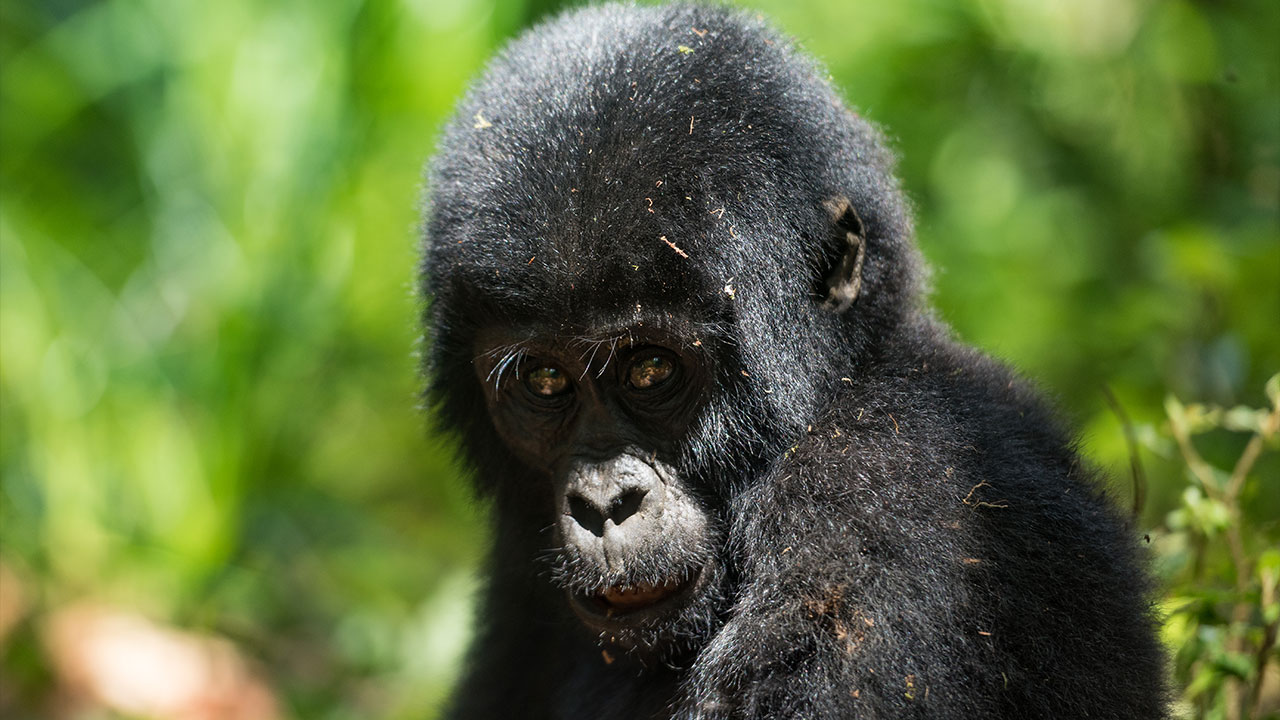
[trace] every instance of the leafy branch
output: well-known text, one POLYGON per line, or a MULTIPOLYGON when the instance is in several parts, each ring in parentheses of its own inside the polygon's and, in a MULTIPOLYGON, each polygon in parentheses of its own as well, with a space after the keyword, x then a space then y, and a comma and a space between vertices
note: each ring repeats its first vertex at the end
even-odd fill
MULTIPOLYGON (((1258 409, 1242 406, 1227 409, 1197 404, 1185 405, 1171 395, 1165 401, 1169 429, 1194 485, 1183 494, 1183 506, 1170 517, 1169 526, 1176 531, 1185 528, 1195 549, 1194 585, 1208 590, 1200 595, 1209 603, 1221 595, 1199 576, 1204 568, 1204 555, 1219 532, 1224 538, 1233 578, 1229 619, 1219 633, 1199 633, 1206 637, 1225 637, 1224 652, 1216 653, 1209 647, 1200 647, 1194 656, 1185 698, 1189 701, 1199 699, 1202 707, 1217 707, 1226 720, 1260 716, 1263 678, 1275 647, 1280 616, 1280 603, 1277 599, 1277 583, 1280 576, 1280 551, 1273 549, 1252 553, 1245 541, 1245 520, 1240 501, 1264 452, 1280 445, 1280 374, 1267 381, 1266 394, 1272 407, 1258 409), (1194 436, 1219 429, 1251 434, 1229 472, 1208 462, 1193 441, 1194 436)), ((1173 623, 1173 627, 1202 627, 1208 623, 1197 615, 1204 603, 1188 602, 1175 609, 1173 614, 1188 614, 1183 625, 1173 623)))

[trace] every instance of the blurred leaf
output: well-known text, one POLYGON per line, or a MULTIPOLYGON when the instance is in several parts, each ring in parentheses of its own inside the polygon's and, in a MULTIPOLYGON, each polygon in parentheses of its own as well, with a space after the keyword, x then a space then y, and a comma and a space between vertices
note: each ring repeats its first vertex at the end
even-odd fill
POLYGON ((1188 699, 1194 699, 1209 690, 1218 686, 1221 682, 1221 677, 1215 666, 1204 666, 1195 673, 1183 692, 1184 697, 1188 699))
POLYGON ((1176 457, 1178 451, 1175 443, 1165 435, 1161 434, 1152 423, 1144 423, 1135 426, 1135 435, 1139 444, 1158 456, 1168 459, 1176 457))
POLYGON ((1272 548, 1264 551, 1260 554, 1257 560, 1257 571, 1264 584, 1275 584, 1280 576, 1280 550, 1272 548))
POLYGON ((1238 652, 1222 652, 1214 656, 1213 663, 1214 667, 1225 674, 1242 679, 1249 679, 1254 673, 1253 659, 1250 655, 1238 652))
POLYGON ((1222 413, 1221 418, 1221 423, 1223 427, 1229 430, 1240 432, 1259 433, 1263 432, 1266 421, 1270 413, 1265 410, 1257 410, 1244 406, 1236 406, 1222 413))
POLYGON ((1192 404, 1185 407, 1185 420, 1190 433, 1199 434, 1213 430, 1220 426, 1222 421, 1222 412, 1220 408, 1212 407, 1199 404, 1192 404))
POLYGON ((1261 608, 1264 623, 1275 623, 1280 617, 1280 602, 1277 602, 1277 590, 1280 586, 1280 550, 1272 548, 1262 552, 1257 561, 1256 573, 1262 588, 1262 595, 1265 599, 1268 595, 1272 600, 1261 608))
POLYGON ((1222 502, 1205 496, 1198 487, 1188 486, 1183 493, 1183 500, 1185 507, 1189 510, 1192 521, 1197 530, 1208 535, 1216 534, 1229 525, 1231 521, 1230 511, 1222 502))

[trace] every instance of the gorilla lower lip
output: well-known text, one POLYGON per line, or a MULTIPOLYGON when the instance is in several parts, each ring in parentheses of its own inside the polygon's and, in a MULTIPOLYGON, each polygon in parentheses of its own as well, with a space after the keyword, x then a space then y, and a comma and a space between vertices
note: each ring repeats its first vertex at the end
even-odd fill
POLYGON ((622 627, 653 622, 682 606, 702 585, 705 572, 704 567, 686 575, 680 573, 660 582, 610 586, 592 593, 570 593, 571 603, 580 618, 590 625, 616 630, 622 627))
POLYGON ((644 583, 623 587, 612 587, 597 595, 596 599, 606 606, 607 610, 611 614, 628 612, 653 605, 679 592, 686 585, 684 581, 672 579, 655 584, 644 583))

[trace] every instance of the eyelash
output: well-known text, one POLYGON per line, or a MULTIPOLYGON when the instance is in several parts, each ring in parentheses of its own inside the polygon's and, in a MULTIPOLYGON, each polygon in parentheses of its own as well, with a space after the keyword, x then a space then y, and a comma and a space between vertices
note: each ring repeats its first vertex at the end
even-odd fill
MULTIPOLYGON (((489 373, 487 377, 495 390, 511 387, 511 382, 515 381, 526 396, 538 403, 547 405, 560 404, 575 395, 577 383, 571 374, 566 372, 560 365, 544 361, 530 355, 526 348, 508 348, 489 373), (554 367, 567 375, 569 386, 567 392, 552 396, 541 395, 532 391, 524 381, 528 373, 540 367, 554 367)), ((621 368, 620 385, 630 393, 656 397, 667 393, 678 387, 684 366, 679 356, 662 346, 651 345, 640 347, 624 356, 617 356, 611 347, 609 360, 618 362, 616 367, 621 368), (637 361, 648 355, 664 358, 671 366, 671 375, 651 388, 638 388, 630 384, 630 371, 637 361)))

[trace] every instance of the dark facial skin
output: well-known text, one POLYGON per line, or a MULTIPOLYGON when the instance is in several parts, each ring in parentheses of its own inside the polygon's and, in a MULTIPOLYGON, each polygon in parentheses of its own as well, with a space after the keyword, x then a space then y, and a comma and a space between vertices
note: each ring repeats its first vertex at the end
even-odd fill
POLYGON ((558 549, 555 572, 573 610, 585 625, 627 648, 651 648, 677 629, 679 615, 699 599, 716 570, 712 563, 714 529, 711 514, 676 471, 676 451, 707 390, 706 359, 685 339, 630 328, 596 341, 494 329, 479 334, 476 346, 475 376, 483 386, 490 416, 500 438, 524 464, 543 478, 555 512, 555 530, 558 549))

